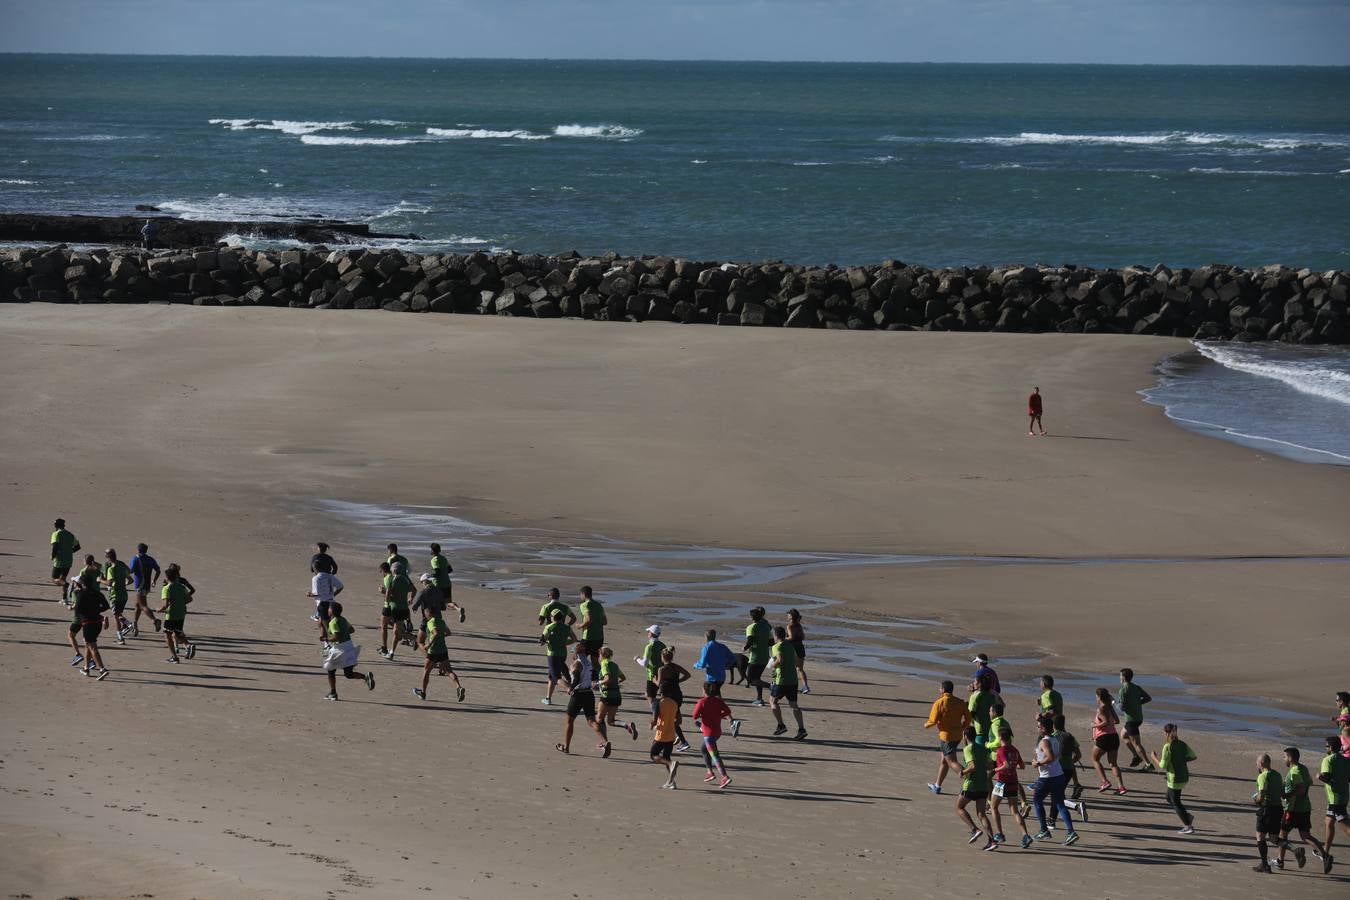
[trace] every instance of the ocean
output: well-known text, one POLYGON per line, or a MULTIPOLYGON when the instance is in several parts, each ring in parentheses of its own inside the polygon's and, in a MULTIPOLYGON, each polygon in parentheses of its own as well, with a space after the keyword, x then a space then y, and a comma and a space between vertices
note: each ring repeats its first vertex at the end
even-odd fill
POLYGON ((724 260, 856 263, 894 258, 927 265, 1038 262, 1107 266, 1283 263, 1320 269, 1350 268, 1350 68, 402 60, 0 55, 0 210, 127 214, 136 203, 191 217, 262 218, 310 214, 362 221, 381 231, 417 233, 424 249, 610 250, 724 260))

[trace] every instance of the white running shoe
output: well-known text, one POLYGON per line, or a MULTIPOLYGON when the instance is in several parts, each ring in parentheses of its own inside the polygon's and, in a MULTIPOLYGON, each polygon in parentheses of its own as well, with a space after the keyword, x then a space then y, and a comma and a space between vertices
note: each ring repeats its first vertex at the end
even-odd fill
POLYGON ((1179 834, 1187 835, 1196 833, 1193 826, 1187 825, 1178 831, 1179 834))

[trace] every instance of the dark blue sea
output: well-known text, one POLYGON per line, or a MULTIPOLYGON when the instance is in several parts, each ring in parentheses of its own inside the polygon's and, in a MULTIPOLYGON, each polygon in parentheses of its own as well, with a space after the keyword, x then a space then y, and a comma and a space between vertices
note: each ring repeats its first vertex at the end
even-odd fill
POLYGON ((893 258, 930 265, 1024 261, 1100 265, 1280 262, 1319 269, 1350 266, 1350 68, 1316 68, 501 61, 0 55, 0 210, 120 213, 146 203, 187 217, 256 218, 310 214, 364 221, 383 231, 417 233, 427 247, 670 254, 712 259, 851 263, 893 258))

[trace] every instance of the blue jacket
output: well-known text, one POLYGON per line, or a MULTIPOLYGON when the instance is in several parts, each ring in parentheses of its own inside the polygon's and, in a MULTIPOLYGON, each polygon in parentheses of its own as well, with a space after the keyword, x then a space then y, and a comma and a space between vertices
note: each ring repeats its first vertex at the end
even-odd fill
POLYGON ((727 668, 735 665, 735 656, 727 646, 714 640, 705 644, 699 659, 695 664, 695 668, 705 669, 705 680, 709 682, 720 682, 725 681, 727 668))

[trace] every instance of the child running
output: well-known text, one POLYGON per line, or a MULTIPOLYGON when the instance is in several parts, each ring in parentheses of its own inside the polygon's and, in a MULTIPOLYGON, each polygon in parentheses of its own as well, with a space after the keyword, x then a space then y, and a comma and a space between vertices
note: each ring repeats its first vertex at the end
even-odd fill
POLYGON ((438 667, 441 674, 449 676, 455 682, 457 699, 460 703, 465 699, 466 691, 449 662, 448 650, 445 642, 450 633, 444 619, 438 614, 427 621, 425 630, 419 635, 419 643, 426 653, 421 688, 414 688, 413 693, 422 700, 426 700, 430 675, 433 669, 438 667))
POLYGON ((717 742, 721 735, 721 722, 723 718, 731 719, 732 715, 725 702, 721 699, 719 685, 706 681, 703 687, 704 696, 696 703, 692 713, 695 724, 701 728, 703 739, 702 755, 706 770, 705 782, 711 783, 720 775, 719 789, 725 789, 732 781, 723 762, 718 749, 717 742))
POLYGON ((676 790, 676 777, 679 765, 677 760, 671 758, 676 739, 680 713, 678 704, 670 698, 658 696, 651 722, 653 741, 649 753, 652 762, 661 764, 666 767, 668 775, 667 781, 660 786, 664 789, 676 790))
POLYGON ((330 690, 325 699, 334 701, 339 700, 336 687, 336 670, 341 668, 346 679, 363 679, 369 690, 374 690, 375 680, 373 673, 362 674, 356 671, 360 648, 355 646, 352 640, 353 629, 348 621, 342 615, 343 608, 340 602, 333 600, 328 602, 327 612, 327 645, 323 666, 326 672, 330 690))
POLYGON ((1025 816, 1017 800, 1020 790, 1018 771, 1026 766, 1018 750, 1012 743, 1013 733, 1006 724, 998 732, 999 745, 996 752, 992 798, 993 823, 995 828, 994 842, 1005 843, 1000 811, 1001 804, 1007 800, 1023 832, 1021 847, 1026 850, 1033 842, 1026 824, 1025 816))

